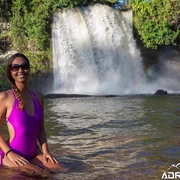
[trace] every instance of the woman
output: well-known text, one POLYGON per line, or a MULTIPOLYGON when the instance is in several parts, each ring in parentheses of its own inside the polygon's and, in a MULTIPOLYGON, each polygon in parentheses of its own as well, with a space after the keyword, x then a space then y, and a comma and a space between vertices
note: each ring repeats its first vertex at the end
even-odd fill
POLYGON ((0 132, 0 164, 9 167, 19 167, 24 170, 27 169, 32 171, 37 174, 43 174, 47 175, 49 173, 44 173, 44 170, 51 172, 67 172, 66 168, 59 164, 57 160, 50 154, 47 143, 46 134, 44 127, 43 112, 43 96, 41 93, 29 90, 27 84, 28 79, 30 71, 30 64, 28 58, 24 55, 20 53, 16 53, 9 58, 7 66, 7 76, 12 85, 12 89, 0 93, 0 127, 4 118, 6 120, 9 133, 9 139, 6 141, 0 132), (42 153, 38 150, 37 141, 38 140, 42 150, 42 153))

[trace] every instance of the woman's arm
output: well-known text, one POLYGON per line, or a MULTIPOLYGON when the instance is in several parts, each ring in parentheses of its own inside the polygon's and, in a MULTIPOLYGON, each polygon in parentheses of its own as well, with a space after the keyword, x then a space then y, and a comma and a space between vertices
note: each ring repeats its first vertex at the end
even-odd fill
POLYGON ((47 141, 46 132, 45 133, 44 123, 44 119, 41 125, 38 137, 38 140, 41 146, 43 154, 47 152, 49 152, 47 141))
POLYGON ((36 92, 36 95, 42 108, 43 117, 39 133, 38 138, 38 140, 41 146, 43 153, 46 152, 50 151, 48 149, 47 140, 44 124, 44 99, 42 94, 38 92, 36 92))
POLYGON ((43 113, 43 118, 40 129, 38 137, 38 140, 40 144, 42 149, 44 162, 47 163, 47 159, 50 159, 54 165, 54 163, 58 163, 58 162, 49 152, 49 150, 47 142, 47 138, 45 129, 44 124, 44 98, 42 94, 40 93, 38 93, 36 94, 39 101, 41 105, 43 113))
MULTIPOLYGON (((7 109, 7 105, 6 103, 8 99, 8 93, 6 92, 1 92, 0 95, 0 129, 2 126, 3 120, 5 117, 7 109)), ((4 137, 0 131, 0 149, 5 153, 9 151, 10 149, 5 139, 4 138, 4 137)))

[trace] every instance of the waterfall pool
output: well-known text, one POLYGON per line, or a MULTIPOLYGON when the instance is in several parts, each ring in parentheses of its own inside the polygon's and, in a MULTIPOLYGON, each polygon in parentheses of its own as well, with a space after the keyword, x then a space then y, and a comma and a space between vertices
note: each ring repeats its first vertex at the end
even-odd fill
MULTIPOLYGON (((168 176, 168 172, 180 171, 175 167, 170 168, 172 165, 176 166, 180 161, 179 135, 180 123, 180 95, 175 94, 173 95, 160 96, 150 95, 133 95, 113 97, 93 97, 45 99, 45 125, 47 133, 48 141, 51 152, 62 164, 69 168, 69 172, 64 174, 53 174, 50 179, 59 180, 57 179, 74 180, 126 180, 131 179, 135 180, 164 179, 168 176)), ((5 179, 28 179, 24 175, 13 172, 7 169, 1 168, 0 175, 5 179)))

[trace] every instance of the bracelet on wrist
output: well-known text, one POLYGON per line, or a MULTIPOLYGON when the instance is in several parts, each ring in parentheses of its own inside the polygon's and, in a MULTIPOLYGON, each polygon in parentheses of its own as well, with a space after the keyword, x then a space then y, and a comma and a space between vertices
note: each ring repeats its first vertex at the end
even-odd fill
POLYGON ((7 151, 5 155, 7 156, 12 150, 11 149, 7 151))

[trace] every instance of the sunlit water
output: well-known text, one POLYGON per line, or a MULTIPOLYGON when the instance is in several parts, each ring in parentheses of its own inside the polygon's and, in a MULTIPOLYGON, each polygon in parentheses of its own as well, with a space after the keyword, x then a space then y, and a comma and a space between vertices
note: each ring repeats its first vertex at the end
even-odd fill
MULTIPOLYGON (((180 124, 180 95, 155 96, 153 95, 134 95, 132 96, 106 97, 67 98, 51 99, 45 99, 45 123, 48 139, 49 146, 52 152, 62 164, 69 168, 69 172, 65 174, 53 174, 51 179, 72 180, 132 180, 153 179, 151 180, 161 179, 163 172, 167 172, 167 170, 172 164, 176 164, 180 162, 179 134, 180 124)), ((5 169, 1 169, 0 172, 4 179, 18 179, 17 175, 13 177, 13 173, 5 169)), ((27 178, 19 174, 19 179, 27 178)))

